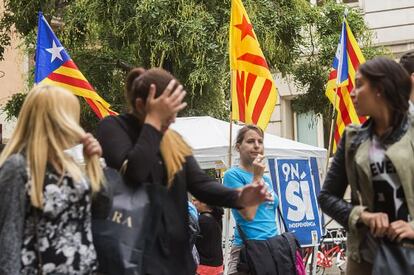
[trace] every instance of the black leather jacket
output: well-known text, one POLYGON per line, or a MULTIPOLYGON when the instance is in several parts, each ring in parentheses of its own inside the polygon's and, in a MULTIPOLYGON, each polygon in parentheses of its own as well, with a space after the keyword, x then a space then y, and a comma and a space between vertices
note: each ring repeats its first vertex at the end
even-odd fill
MULTIPOLYGON (((318 201, 324 213, 335 219, 338 223, 348 230, 348 220, 353 206, 357 204, 356 202, 348 202, 343 199, 344 194, 348 184, 348 180, 346 171, 345 152, 345 145, 346 143, 350 144, 349 150, 356 151, 361 143, 371 137, 373 121, 369 119, 358 129, 358 133, 350 141, 346 141, 346 135, 344 133, 330 167, 328 171, 321 191, 318 197, 318 201)), ((397 142, 407 132, 409 125, 408 117, 404 117, 401 121, 399 127, 395 127, 392 132, 381 139, 381 142, 387 146, 397 142)))

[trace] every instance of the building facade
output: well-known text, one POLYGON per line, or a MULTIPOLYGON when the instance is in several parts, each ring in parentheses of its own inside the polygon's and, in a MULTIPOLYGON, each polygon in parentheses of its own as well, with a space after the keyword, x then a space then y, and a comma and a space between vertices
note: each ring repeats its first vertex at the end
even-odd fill
MULTIPOLYGON (((0 138, 2 142, 7 142, 15 126, 15 120, 7 121, 3 110, 2 109, 13 94, 25 91, 27 78, 29 71, 29 61, 27 56, 21 48, 20 46, 22 42, 20 38, 16 35, 13 34, 10 47, 5 50, 4 59, 0 61, 0 126, 0 138)), ((3 0, 0 0, 0 13, 2 14, 4 10, 4 5, 3 0)))
MULTIPOLYGON (((388 48, 397 60, 404 52, 414 49, 414 0, 344 0, 339 2, 347 3, 351 7, 358 7, 363 11, 365 20, 368 26, 373 32, 374 44, 388 48)), ((279 89, 280 99, 278 104, 275 109, 271 122, 267 129, 272 133, 287 138, 294 139, 314 146, 327 147, 328 145, 324 143, 324 131, 321 118, 312 114, 304 114, 298 115, 292 110, 291 105, 294 97, 300 93, 289 79, 281 79, 276 75, 276 83, 279 89)), ((318 4, 320 0, 311 0, 311 4, 318 4)))

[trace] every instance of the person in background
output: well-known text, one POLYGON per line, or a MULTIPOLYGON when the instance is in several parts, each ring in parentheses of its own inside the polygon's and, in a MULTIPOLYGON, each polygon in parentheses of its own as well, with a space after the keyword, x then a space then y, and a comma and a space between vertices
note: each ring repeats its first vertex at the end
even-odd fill
MULTIPOLYGON (((240 226, 247 238, 254 240, 267 240, 279 234, 276 223, 276 213, 278 202, 278 198, 273 190, 271 181, 269 177, 263 175, 265 167, 264 160, 264 147, 263 142, 264 134, 262 130, 254 125, 245 125, 239 131, 236 138, 236 149, 239 153, 240 159, 239 167, 234 167, 228 170, 224 175, 224 185, 233 189, 242 188, 253 181, 259 181, 264 183, 268 188, 272 200, 264 202, 255 206, 237 210, 232 210, 233 215, 237 226, 240 226)), ((237 265, 239 261, 241 247, 243 243, 239 231, 236 226, 235 233, 235 239, 230 254, 228 269, 228 274, 244 274, 237 271, 237 265)))
POLYGON ((410 99, 410 103, 409 108, 410 113, 414 113, 414 50, 413 50, 406 52, 400 59, 400 63, 408 73, 410 76, 412 84, 410 99))
POLYGON ((200 263, 200 258, 199 253, 196 246, 196 241, 200 234, 199 215, 196 206, 190 201, 188 201, 189 221, 189 229, 190 237, 189 241, 192 248, 192 253, 194 261, 197 267, 200 263))
POLYGON ((162 204, 157 208, 161 213, 161 218, 157 223, 157 229, 146 236, 151 239, 145 249, 143 263, 144 274, 167 275, 194 275, 196 271, 189 242, 188 217, 188 201, 187 192, 201 200, 213 205, 217 205, 235 208, 249 207, 254 206, 268 199, 266 186, 259 182, 253 182, 240 189, 236 190, 225 187, 205 174, 199 166, 192 153, 191 149, 178 133, 169 129, 170 124, 174 122, 177 113, 185 108, 186 104, 183 100, 186 93, 180 83, 168 72, 160 68, 154 68, 147 70, 140 68, 134 68, 128 75, 126 81, 126 98, 130 111, 115 117, 111 116, 104 119, 99 124, 97 134, 103 149, 103 155, 108 166, 119 170, 122 166, 126 167, 124 178, 132 185, 139 185, 148 182, 150 187, 157 187, 158 192, 150 194, 153 198, 162 196, 162 204))
POLYGON ((412 84, 409 76, 402 66, 390 59, 379 57, 367 61, 358 68, 355 79, 355 86, 351 93, 352 100, 358 115, 370 117, 363 125, 350 125, 346 127, 318 198, 320 206, 325 213, 333 218, 348 231, 347 242, 348 253, 346 274, 371 274, 375 257, 380 239, 391 241, 401 241, 405 239, 414 239, 414 191, 413 187, 414 171, 414 152, 412 143, 414 139, 413 118, 408 114, 409 100, 412 84), (346 201, 342 198, 349 184, 351 188, 351 202, 346 201))
POLYGON ((99 160, 102 150, 97 140, 83 130, 79 124, 80 108, 78 99, 69 91, 53 86, 36 86, 28 94, 21 109, 14 132, 0 156, 0 275, 35 274, 91 274, 97 269, 97 260, 91 233, 91 216, 92 196, 101 190, 103 175, 99 160), (84 145, 85 167, 80 167, 76 161, 63 152, 80 143, 84 145))
POLYGON ((200 264, 197 270, 197 275, 219 275, 223 274, 223 259, 222 236, 222 217, 224 212, 221 207, 210 206, 194 198, 193 202, 197 209, 199 216, 200 235, 196 241, 196 245, 200 258, 200 264))

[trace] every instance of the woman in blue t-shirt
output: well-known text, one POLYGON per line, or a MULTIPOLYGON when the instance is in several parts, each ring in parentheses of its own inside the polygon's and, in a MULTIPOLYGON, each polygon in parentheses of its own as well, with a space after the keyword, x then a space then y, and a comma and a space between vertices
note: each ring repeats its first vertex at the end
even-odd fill
MULTIPOLYGON (((266 240, 279 234, 276 224, 276 219, 275 214, 278 203, 278 199, 273 190, 270 178, 263 175, 265 167, 264 161, 264 149, 263 142, 264 134, 262 130, 256 126, 252 125, 247 125, 239 130, 236 140, 236 149, 240 155, 240 160, 239 167, 234 167, 228 170, 224 176, 224 185, 233 188, 241 188, 245 185, 258 180, 262 180, 267 185, 270 197, 269 200, 255 207, 250 207, 239 210, 232 210, 233 215, 237 225, 239 225, 248 239, 261 240, 266 240)), ((237 271, 237 267, 242 241, 237 228, 235 231, 235 240, 230 255, 228 267, 228 274, 243 274, 237 271)))

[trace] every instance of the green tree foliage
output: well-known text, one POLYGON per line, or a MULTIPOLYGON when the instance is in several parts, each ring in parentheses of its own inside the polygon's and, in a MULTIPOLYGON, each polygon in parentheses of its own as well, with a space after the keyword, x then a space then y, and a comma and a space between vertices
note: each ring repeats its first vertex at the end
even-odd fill
MULTIPOLYGON (((181 115, 209 115, 227 120, 230 100, 229 89, 228 35, 230 12, 230 0, 78 0, 74 1, 62 0, 5 0, 5 12, 0 20, 0 41, 7 41, 0 46, 0 58, 10 36, 10 27, 14 25, 17 32, 25 38, 25 44, 30 54, 34 52, 37 24, 37 10, 42 9, 48 21, 58 22, 55 32, 82 72, 102 97, 112 104, 114 109, 119 112, 125 111, 123 100, 123 81, 129 66, 139 66, 146 67, 161 66, 172 72, 185 86, 188 94, 186 101, 190 104, 181 115)), ((330 66, 337 44, 343 7, 336 4, 330 3, 321 8, 312 6, 305 0, 244 0, 243 2, 254 26, 255 31, 272 71, 293 75, 298 85, 309 93, 300 97, 295 105, 299 112, 314 111, 320 113, 329 106, 323 92, 330 66)), ((353 10, 348 18, 356 36, 367 33, 360 12, 353 10)), ((82 124, 92 130, 98 119, 82 100, 82 124)))

